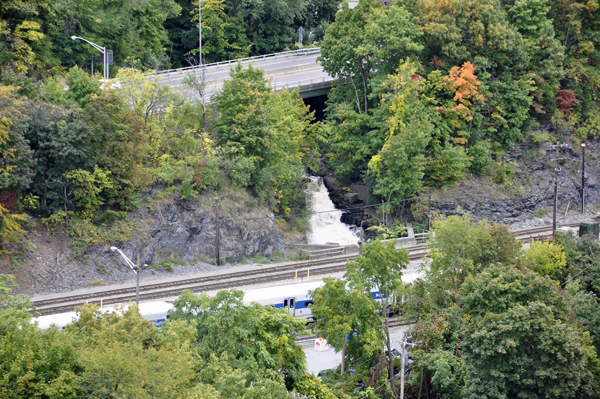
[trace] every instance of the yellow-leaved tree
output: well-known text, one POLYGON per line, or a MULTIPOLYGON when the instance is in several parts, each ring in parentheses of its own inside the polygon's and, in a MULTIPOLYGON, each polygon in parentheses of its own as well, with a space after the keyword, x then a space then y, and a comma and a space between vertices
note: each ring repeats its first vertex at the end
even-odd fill
MULTIPOLYGON (((15 167, 7 160, 13 158, 16 150, 9 145, 9 131, 13 124, 13 120, 21 115, 23 103, 17 96, 17 92, 18 88, 13 86, 0 86, 0 176, 4 178, 2 180, 8 181, 8 176, 15 167)), ((22 238, 24 231, 20 225, 27 219, 27 215, 17 214, 11 214, 9 209, 8 209, 0 203, 0 254, 9 252, 10 250, 6 243, 18 241, 22 238)), ((6 188, 1 186, 0 188, 6 188)))

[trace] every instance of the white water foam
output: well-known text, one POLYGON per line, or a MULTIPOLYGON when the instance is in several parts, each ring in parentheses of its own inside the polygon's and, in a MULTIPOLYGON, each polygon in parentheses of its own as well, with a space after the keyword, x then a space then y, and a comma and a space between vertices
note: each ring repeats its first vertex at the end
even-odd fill
POLYGON ((328 243, 337 243, 341 245, 357 244, 359 240, 359 229, 356 227, 351 227, 341 221, 342 214, 339 210, 335 210, 335 207, 329 196, 327 189, 323 183, 322 178, 311 176, 310 188, 313 194, 313 212, 317 212, 310 217, 311 232, 307 236, 307 240, 309 244, 313 244, 322 245, 328 243))

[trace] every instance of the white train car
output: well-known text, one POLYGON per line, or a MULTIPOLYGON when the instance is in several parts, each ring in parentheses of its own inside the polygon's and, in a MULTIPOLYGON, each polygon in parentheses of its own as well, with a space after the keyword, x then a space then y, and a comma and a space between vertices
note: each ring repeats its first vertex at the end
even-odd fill
MULTIPOLYGON (((264 305, 287 310, 292 316, 300 318, 309 322, 315 322, 309 306, 313 301, 308 292, 324 285, 323 281, 297 283, 246 290, 243 301, 246 305, 255 302, 264 305)), ((160 301, 140 303, 139 307, 142 317, 153 322, 158 326, 168 318, 168 312, 174 307, 171 303, 160 301)), ((53 324, 62 329, 68 324, 77 319, 77 314, 72 312, 50 315, 33 318, 31 322, 37 322, 40 328, 47 329, 53 324)), ((405 271, 403 278, 405 284, 410 284, 419 277, 418 271, 405 271)), ((100 310, 108 313, 117 311, 114 307, 107 307, 100 310)), ((370 293, 376 300, 381 298, 380 292, 374 291, 370 293)))
MULTIPOLYGON (((171 303, 159 301, 154 302, 139 303, 139 309, 143 318, 151 321, 158 326, 168 318, 168 312, 174 307, 171 303)), ((78 316, 76 312, 68 312, 64 313, 42 316, 36 318, 32 318, 31 323, 37 323, 41 329, 48 329, 51 325, 55 325, 62 330, 67 325, 77 320, 78 316)), ((105 313, 112 313, 118 310, 114 307, 105 307, 99 310, 105 313)), ((124 305, 125 309, 129 306, 128 304, 124 305)))
POLYGON ((291 315, 305 320, 308 322, 313 322, 314 318, 309 306, 313 301, 308 292, 324 285, 323 281, 314 281, 316 282, 302 283, 262 288, 245 291, 244 300, 245 305, 252 302, 256 302, 262 305, 283 309, 287 309, 291 315))

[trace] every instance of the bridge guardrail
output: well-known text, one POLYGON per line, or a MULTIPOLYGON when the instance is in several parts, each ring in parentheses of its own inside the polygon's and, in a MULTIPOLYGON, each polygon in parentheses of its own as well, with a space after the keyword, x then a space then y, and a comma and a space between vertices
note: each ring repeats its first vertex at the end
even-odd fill
POLYGON ((277 91, 280 90, 293 88, 302 86, 306 84, 316 84, 335 81, 333 80, 337 80, 328 76, 327 77, 308 79, 302 80, 295 82, 279 84, 273 83, 273 91, 277 91))
POLYGON ((182 68, 159 71, 152 73, 144 74, 145 76, 156 75, 164 75, 169 76, 172 74, 202 68, 225 65, 231 65, 240 62, 268 59, 275 59, 298 55, 309 55, 319 53, 321 49, 320 47, 314 47, 316 48, 303 49, 263 55, 230 60, 195 66, 186 67, 182 68))

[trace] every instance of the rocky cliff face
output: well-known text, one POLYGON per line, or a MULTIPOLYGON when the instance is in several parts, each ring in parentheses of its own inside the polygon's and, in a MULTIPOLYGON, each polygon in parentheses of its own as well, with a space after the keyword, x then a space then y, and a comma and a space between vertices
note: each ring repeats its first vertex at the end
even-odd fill
MULTIPOLYGON (((558 187, 558 210, 564 214, 568 210, 581 209, 581 148, 559 147, 558 155, 552 144, 548 143, 538 146, 527 143, 515 147, 505 155, 504 160, 513 172, 513 176, 508 176, 504 184, 492 184, 488 177, 474 177, 467 179, 457 186, 444 192, 436 192, 432 194, 432 206, 435 211, 444 214, 459 214, 469 210, 474 217, 505 224, 519 223, 535 216, 541 216, 552 211, 554 191, 555 159, 559 158, 558 187)), ((598 181, 600 170, 600 142, 589 142, 586 152, 586 166, 585 170, 586 186, 586 207, 589 213, 595 210, 600 200, 600 185, 598 181)))
MULTIPOLYGON (((173 196, 163 199, 155 198, 159 188, 154 188, 145 193, 145 198, 152 200, 147 205, 143 205, 127 216, 135 220, 140 232, 130 242, 122 243, 121 248, 130 253, 140 254, 141 262, 149 264, 165 258, 178 259, 190 263, 200 260, 216 260, 216 239, 217 203, 212 196, 208 195, 192 200, 182 201, 173 196)), ((257 255, 270 256, 275 251, 283 248, 282 237, 277 229, 273 215, 252 204, 252 200, 242 191, 223 193, 218 201, 220 234, 220 258, 232 263, 257 255)), ((101 255, 97 249, 92 249, 88 255, 101 255)))
MULTIPOLYGON (((137 210, 129 214, 127 218, 134 219, 136 228, 131 240, 126 242, 108 242, 88 247, 81 257, 76 258, 68 240, 60 235, 50 236, 40 224, 30 235, 30 239, 37 240, 36 246, 29 249, 26 256, 19 261, 18 268, 2 265, 2 271, 15 274, 22 288, 18 292, 33 294, 51 291, 70 290, 83 287, 90 287, 92 283, 111 283, 130 282, 134 276, 118 255, 109 249, 114 245, 136 262, 138 254, 140 263, 150 265, 150 269, 142 275, 155 274, 169 276, 174 274, 183 276, 187 274, 212 268, 216 257, 216 205, 213 195, 206 195, 192 200, 181 201, 176 194, 166 195, 161 193, 161 187, 154 187, 143 194, 143 199, 137 210)), ((220 231, 220 256, 224 263, 233 263, 256 256, 267 257, 284 250, 283 235, 278 229, 272 214, 255 205, 256 201, 242 191, 225 191, 220 194, 219 209, 220 231)))
MULTIPOLYGON (((541 216, 552 211, 554 187, 554 159, 558 158, 560 170, 558 174, 558 208, 563 214, 568 210, 581 209, 581 148, 560 147, 558 156, 552 142, 538 145, 523 143, 516 146, 503 157, 507 173, 503 182, 495 176, 470 176, 455 187, 432 191, 432 211, 447 215, 469 212, 476 218, 506 224, 520 223, 535 216, 541 216)), ((586 203, 590 212, 595 212, 600 200, 600 141, 589 142, 586 151, 586 203)), ((339 209, 365 204, 357 199, 358 193, 351 198, 342 183, 337 180, 323 162, 317 175, 323 176, 333 201, 339 209)), ((352 225, 368 227, 379 222, 379 216, 369 208, 348 211, 342 215, 342 221, 352 225)))

